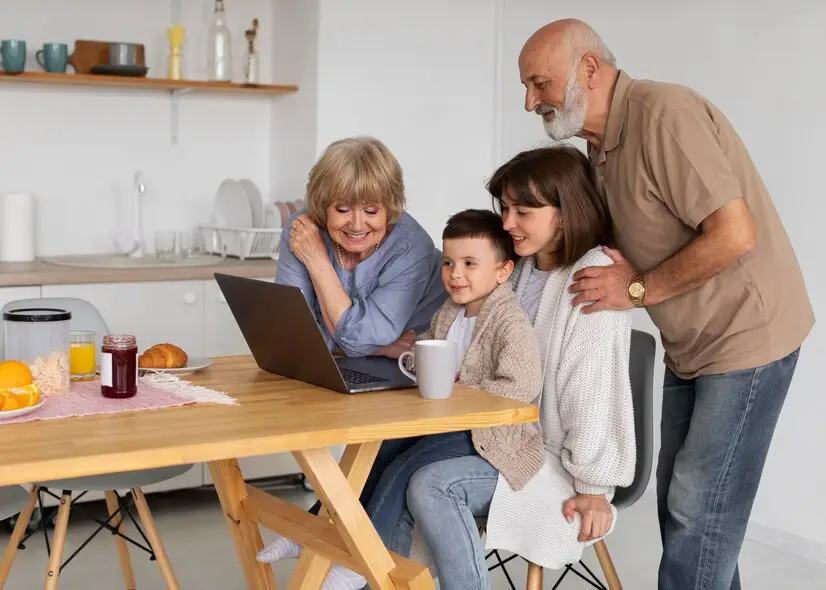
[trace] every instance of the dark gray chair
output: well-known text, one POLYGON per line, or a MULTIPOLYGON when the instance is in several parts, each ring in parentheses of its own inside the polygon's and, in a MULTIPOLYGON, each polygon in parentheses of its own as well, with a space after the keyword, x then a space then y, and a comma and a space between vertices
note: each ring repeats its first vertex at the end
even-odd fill
MULTIPOLYGON (((654 443, 653 406, 653 378, 656 348, 656 343, 652 334, 632 329, 629 369, 634 411, 636 446, 636 466, 634 480, 630 486, 616 489, 613 504, 619 512, 631 506, 645 493, 651 475, 654 443)), ((557 588, 568 573, 572 572, 596 589, 603 590, 621 590, 622 587, 605 543, 604 538, 593 545, 607 582, 607 588, 597 576, 580 560, 579 566, 587 573, 581 573, 574 564, 568 564, 553 587, 557 588)), ((527 590, 540 590, 543 586, 543 568, 530 562, 528 566, 527 590)), ((494 558, 497 562, 489 568, 490 571, 501 568, 512 590, 516 588, 504 565, 519 556, 513 555, 503 560, 498 551, 494 550, 487 555, 488 559, 494 558)), ((485 522, 478 520, 482 531, 485 522)))

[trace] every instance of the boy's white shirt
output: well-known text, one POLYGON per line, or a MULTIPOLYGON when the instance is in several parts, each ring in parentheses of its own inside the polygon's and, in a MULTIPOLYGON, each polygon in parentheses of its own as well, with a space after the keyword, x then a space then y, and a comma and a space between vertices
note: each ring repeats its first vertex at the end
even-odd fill
POLYGON ((456 369, 457 375, 461 368, 465 357, 472 341, 476 324, 477 316, 469 318, 465 316, 465 308, 463 305, 449 329, 446 340, 456 342, 458 350, 458 355, 456 369))

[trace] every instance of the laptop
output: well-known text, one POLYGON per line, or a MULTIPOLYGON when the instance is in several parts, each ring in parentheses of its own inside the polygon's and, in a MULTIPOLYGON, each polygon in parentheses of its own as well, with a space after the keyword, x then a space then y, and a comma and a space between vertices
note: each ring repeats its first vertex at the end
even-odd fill
POLYGON ((342 393, 358 393, 412 387, 416 384, 399 370, 397 360, 379 356, 335 358, 329 349, 313 313, 299 288, 259 280, 220 273, 213 274, 258 366, 265 371, 342 393))

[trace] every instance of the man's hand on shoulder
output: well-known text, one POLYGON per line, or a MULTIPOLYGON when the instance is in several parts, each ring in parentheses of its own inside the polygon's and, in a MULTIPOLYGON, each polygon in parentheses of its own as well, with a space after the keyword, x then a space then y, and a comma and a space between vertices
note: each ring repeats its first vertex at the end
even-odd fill
POLYGON ((570 293, 576 293, 571 305, 587 304, 582 307, 582 313, 589 313, 608 309, 621 310, 629 309, 633 307, 628 291, 629 284, 636 274, 635 270, 619 251, 604 246, 603 251, 614 263, 607 266, 592 266, 581 269, 574 274, 574 282, 569 288, 570 293))

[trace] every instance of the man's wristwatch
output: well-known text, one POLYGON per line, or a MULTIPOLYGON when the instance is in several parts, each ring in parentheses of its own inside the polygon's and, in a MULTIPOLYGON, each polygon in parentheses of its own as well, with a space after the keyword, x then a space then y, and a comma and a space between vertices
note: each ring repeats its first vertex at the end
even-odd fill
POLYGON ((633 277, 628 286, 628 293, 634 307, 639 308, 644 307, 644 301, 646 289, 645 280, 643 275, 639 274, 633 277))

